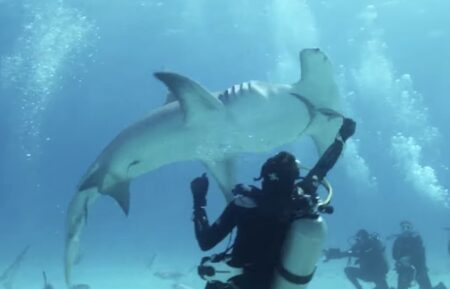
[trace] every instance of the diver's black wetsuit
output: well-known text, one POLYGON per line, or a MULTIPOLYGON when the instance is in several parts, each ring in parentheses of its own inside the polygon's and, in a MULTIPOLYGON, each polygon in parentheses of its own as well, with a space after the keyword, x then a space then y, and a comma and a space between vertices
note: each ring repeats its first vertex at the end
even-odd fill
MULTIPOLYGON (((237 226, 237 232, 232 251, 231 265, 244 268, 244 274, 234 278, 233 283, 240 289, 269 289, 272 281, 274 270, 279 261, 279 256, 285 235, 288 229, 290 220, 286 213, 286 204, 279 201, 277 197, 258 189, 254 188, 251 195, 238 195, 226 208, 217 221, 210 226, 207 218, 206 211, 202 208, 195 208, 194 213, 195 235, 202 250, 209 250, 230 234, 233 228, 237 226)), ((297 185, 306 193, 315 194, 320 182, 334 165, 342 152, 344 142, 338 137, 322 156, 319 161, 303 180, 297 185)), ((206 289, 236 288, 226 284, 215 283, 207 283, 206 289)))
POLYGON ((351 266, 345 267, 345 272, 348 279, 353 283, 356 288, 362 288, 357 279, 360 279, 367 282, 375 282, 375 289, 388 289, 388 285, 386 279, 386 275, 388 271, 388 264, 384 254, 385 248, 378 238, 371 237, 364 241, 358 242, 347 252, 347 256, 357 258, 358 267, 351 266))
POLYGON ((417 233, 412 231, 401 233, 395 240, 392 251, 394 260, 396 260, 396 270, 398 274, 398 285, 397 289, 407 289, 412 285, 412 281, 416 280, 421 289, 431 289, 432 287, 428 274, 428 270, 426 265, 425 248, 424 248, 421 236, 417 233))

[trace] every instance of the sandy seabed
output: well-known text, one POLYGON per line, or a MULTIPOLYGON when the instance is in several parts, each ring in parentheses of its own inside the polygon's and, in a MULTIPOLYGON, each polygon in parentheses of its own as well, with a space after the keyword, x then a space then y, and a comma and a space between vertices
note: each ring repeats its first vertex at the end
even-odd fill
MULTIPOLYGON (((74 283, 83 284, 88 284, 90 289, 203 289, 205 285, 204 281, 200 279, 196 273, 194 262, 186 261, 175 264, 156 264, 150 268, 142 264, 119 264, 114 261, 114 265, 108 264, 101 264, 92 261, 86 264, 82 263, 74 269, 74 283)), ((43 289, 45 286, 42 273, 45 269, 49 284, 53 285, 53 289, 67 288, 64 282, 62 265, 45 268, 39 266, 43 260, 27 260, 16 274, 12 288, 5 287, 5 289, 43 289)), ((342 261, 320 263, 314 278, 308 288, 313 289, 350 289, 354 288, 345 277, 343 270, 346 263, 342 261)), ((430 277, 433 285, 442 282, 450 287, 450 267, 447 265, 439 270, 430 269, 430 277)), ((390 286, 396 285, 396 273, 391 269, 388 276, 388 282, 390 286)), ((363 288, 372 289, 374 284, 362 282, 363 288)), ((0 268, 4 268, 9 265, 1 260, 0 268)), ((419 288, 416 283, 411 289, 419 288)), ((79 289, 86 289, 86 286, 79 289)))

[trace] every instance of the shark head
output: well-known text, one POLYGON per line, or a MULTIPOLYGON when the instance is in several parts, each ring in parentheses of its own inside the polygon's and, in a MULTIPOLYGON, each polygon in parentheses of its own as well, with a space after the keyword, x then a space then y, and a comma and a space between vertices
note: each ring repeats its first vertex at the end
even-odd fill
POLYGON ((301 69, 301 77, 299 81, 293 84, 291 94, 295 96, 305 103, 309 110, 311 120, 305 133, 311 136, 319 154, 322 154, 332 142, 342 122, 342 118, 339 91, 335 82, 332 63, 322 50, 317 48, 313 49, 305 49, 301 51, 299 56, 301 69))
POLYGON ((301 78, 305 81, 331 81, 333 78, 333 72, 331 63, 328 58, 320 49, 316 48, 317 49, 305 49, 300 52, 301 78))

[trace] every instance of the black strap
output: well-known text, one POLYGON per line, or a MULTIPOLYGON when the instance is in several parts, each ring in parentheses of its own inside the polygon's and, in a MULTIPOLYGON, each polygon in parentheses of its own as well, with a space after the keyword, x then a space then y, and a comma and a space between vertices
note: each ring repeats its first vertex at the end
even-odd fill
POLYGON ((312 279, 316 270, 316 266, 313 271, 310 275, 304 276, 297 275, 293 273, 288 271, 286 268, 281 265, 279 265, 277 269, 281 276, 289 282, 294 284, 305 285, 303 284, 308 284, 312 279))

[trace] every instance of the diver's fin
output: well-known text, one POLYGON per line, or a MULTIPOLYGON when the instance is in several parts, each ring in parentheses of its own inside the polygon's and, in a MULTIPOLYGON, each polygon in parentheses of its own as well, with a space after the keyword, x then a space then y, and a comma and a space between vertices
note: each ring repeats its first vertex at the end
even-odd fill
POLYGON ((184 76, 174 73, 162 72, 158 72, 154 74, 156 78, 163 82, 167 87, 172 95, 179 101, 182 109, 184 111, 185 119, 188 123, 191 123, 197 119, 202 112, 210 110, 216 110, 223 109, 222 103, 208 91, 199 84, 192 80, 184 76))
POLYGON ((130 184, 129 180, 125 181, 118 182, 113 186, 104 190, 104 193, 110 196, 116 200, 116 201, 122 209, 124 213, 128 216, 129 212, 130 198, 130 192, 129 190, 130 184))
POLYGON ((211 172, 217 181, 219 186, 221 190, 225 195, 227 202, 231 201, 233 197, 232 192, 231 192, 235 184, 235 162, 232 157, 228 157, 220 160, 203 160, 205 165, 211 172))

